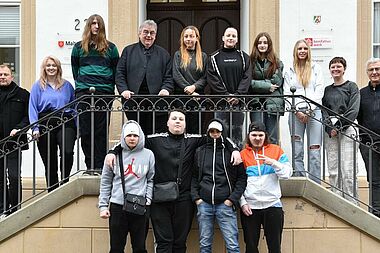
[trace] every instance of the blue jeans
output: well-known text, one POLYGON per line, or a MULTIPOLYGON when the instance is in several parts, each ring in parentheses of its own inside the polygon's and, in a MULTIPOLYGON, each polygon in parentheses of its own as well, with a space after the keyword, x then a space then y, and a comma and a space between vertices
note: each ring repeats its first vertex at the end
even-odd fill
POLYGON ((239 253, 240 251, 238 240, 238 236, 237 217, 236 213, 232 207, 227 206, 223 203, 215 205, 209 204, 204 201, 196 207, 198 208, 197 215, 199 227, 200 239, 200 253, 212 253, 212 247, 214 231, 214 221, 216 217, 216 219, 223 236, 227 249, 227 253, 239 253))
MULTIPOLYGON (((322 125, 320 121, 322 117, 321 109, 317 108, 313 112, 313 116, 309 118, 308 122, 305 124, 298 120, 294 114, 295 126, 294 135, 291 140, 294 140, 295 146, 294 154, 292 154, 292 157, 295 161, 295 166, 293 176, 306 176, 304 164, 304 150, 305 130, 308 141, 308 162, 309 168, 308 172, 312 175, 308 177, 317 183, 320 183, 321 173, 321 155, 322 133, 322 125), (312 148, 312 146, 317 147, 319 148, 312 148)), ((289 115, 289 125, 290 133, 292 136, 292 115, 289 115)))

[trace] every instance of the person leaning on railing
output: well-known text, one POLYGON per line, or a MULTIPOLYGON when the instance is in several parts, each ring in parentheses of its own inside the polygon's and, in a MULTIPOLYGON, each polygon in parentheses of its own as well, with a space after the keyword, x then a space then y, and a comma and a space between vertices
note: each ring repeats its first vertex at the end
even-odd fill
MULTIPOLYGON (((309 168, 310 178, 319 184, 321 176, 321 155, 322 133, 322 125, 320 121, 322 117, 320 108, 314 104, 308 103, 301 98, 296 98, 296 109, 294 122, 295 126, 293 130, 293 117, 289 115, 289 127, 291 135, 294 142, 295 148, 294 152, 292 156, 295 161, 295 171, 294 176, 306 176, 304 162, 305 131, 306 131, 308 140, 309 168)), ((293 66, 288 69, 285 73, 284 80, 284 95, 293 95, 291 88, 296 88, 294 95, 301 95, 321 105, 325 87, 321 67, 311 60, 311 49, 308 43, 304 40, 300 40, 295 43, 293 51, 293 66)))
MULTIPOLYGON (((204 94, 204 90, 207 83, 206 79, 207 57, 206 53, 202 52, 200 41, 200 35, 198 29, 194 26, 187 26, 182 30, 180 38, 180 50, 175 52, 173 60, 173 68, 174 94, 196 96, 200 94, 204 94)), ((199 133, 199 126, 201 123, 198 119, 198 112, 188 112, 186 116, 187 124, 187 133, 199 133)), ((179 105, 183 107, 186 102, 186 108, 194 109, 197 105, 197 102, 193 101, 189 103, 187 98, 179 105)))
POLYGON ((231 114, 228 112, 216 112, 215 117, 221 120, 228 129, 227 130, 228 135, 241 149, 242 145, 242 135, 244 118, 244 114, 239 109, 240 101, 233 95, 243 95, 247 94, 251 80, 249 56, 244 52, 236 48, 238 40, 238 30, 232 27, 227 27, 222 38, 223 42, 222 48, 211 54, 207 68, 207 82, 211 89, 211 94, 214 95, 230 95, 229 96, 224 103, 218 103, 217 107, 232 107, 237 110, 231 114))
MULTIPOLYGON (((283 64, 277 57, 274 51, 272 40, 269 34, 264 32, 258 34, 254 42, 250 58, 252 73, 252 79, 249 91, 249 94, 254 95, 270 95, 274 96, 279 95, 283 95, 283 78, 282 74, 283 70, 283 64)), ((284 100, 281 98, 271 97, 269 98, 255 98, 250 102, 249 109, 251 106, 255 110, 250 113, 251 122, 255 121, 259 121, 264 123, 270 136, 271 143, 275 144, 279 144, 278 133, 278 127, 279 115, 284 115, 284 100)))
MULTIPOLYGON (((21 142, 27 143, 27 137, 25 133, 20 136, 16 136, 19 130, 29 125, 28 114, 28 110, 29 92, 26 90, 18 86, 13 80, 13 74, 10 66, 3 64, 0 67, 0 140, 10 136, 15 136, 7 143, 0 147, 2 151, 9 149, 11 150, 21 142)), ((0 214, 7 211, 4 215, 9 214, 17 210, 17 206, 21 201, 22 194, 21 173, 21 152, 19 153, 19 149, 17 149, 0 159, 0 214), (6 165, 4 168, 4 159, 6 159, 6 165), (20 200, 18 197, 20 193, 20 200), (6 196, 4 200, 4 195, 6 196)), ((28 145, 21 146, 21 150, 28 149, 28 145)))
POLYGON ((57 152, 59 146, 60 156, 60 179, 67 183, 65 179, 69 177, 72 168, 74 157, 74 146, 76 138, 76 125, 74 119, 65 122, 64 127, 60 126, 51 130, 50 127, 56 127, 65 117, 69 119, 73 117, 74 110, 67 109, 67 111, 58 113, 45 120, 39 124, 35 124, 38 120, 51 113, 63 107, 74 100, 74 88, 70 82, 62 78, 62 71, 61 62, 54 56, 47 56, 42 61, 40 73, 40 78, 32 85, 29 104, 29 119, 31 124, 33 124, 32 129, 33 138, 37 140, 37 146, 42 160, 45 167, 45 175, 48 192, 58 187, 59 178, 58 175, 58 161, 57 152))
MULTIPOLYGON (((92 94, 91 88, 95 88, 95 95, 114 95, 116 67, 119 59, 119 53, 115 44, 106 39, 106 32, 104 20, 100 15, 95 14, 88 17, 82 36, 82 40, 76 43, 72 49, 71 60, 72 71, 75 82, 75 92, 76 98, 92 94)), ((79 101, 77 108, 79 116, 79 127, 81 139, 81 145, 85 158, 85 162, 87 169, 87 174, 91 174, 95 171, 100 172, 103 166, 104 158, 107 152, 107 142, 108 144, 107 134, 110 122, 106 122, 111 113, 109 109, 112 105, 112 98, 104 97, 94 97, 95 108, 106 108, 108 111, 86 112, 89 108, 91 103, 91 98, 89 97, 79 101), (91 114, 93 114, 96 126, 92 126, 91 121, 91 114)))
POLYGON ((328 170, 329 174, 329 181, 332 186, 332 191, 357 204, 357 201, 350 196, 357 197, 357 184, 353 184, 355 180, 354 169, 358 167, 353 162, 358 160, 354 157, 358 154, 358 145, 355 145, 356 130, 350 123, 336 116, 338 114, 354 122, 359 112, 360 100, 360 95, 358 87, 355 82, 344 79, 344 74, 347 66, 346 61, 343 57, 334 57, 329 63, 329 70, 334 82, 330 85, 326 87, 322 100, 322 104, 337 114, 335 114, 323 109, 323 116, 328 124, 324 127, 327 135, 326 142, 328 170), (341 183, 337 181, 339 180, 338 174, 341 174, 341 183), (343 192, 348 194, 343 194, 343 192))
POLYGON ((155 116, 153 119, 153 112, 147 108, 161 107, 168 106, 160 103, 156 104, 156 99, 142 99, 138 98, 130 100, 133 95, 156 95, 165 96, 172 92, 173 88, 172 69, 172 65, 170 55, 165 49, 154 43, 157 35, 157 24, 152 20, 145 20, 139 27, 138 32, 139 42, 129 45, 124 48, 117 67, 116 76, 116 84, 118 92, 123 96, 123 106, 128 119, 138 120, 145 134, 149 134, 166 131, 166 112, 155 112, 155 116), (140 112, 135 112, 139 106, 140 112))

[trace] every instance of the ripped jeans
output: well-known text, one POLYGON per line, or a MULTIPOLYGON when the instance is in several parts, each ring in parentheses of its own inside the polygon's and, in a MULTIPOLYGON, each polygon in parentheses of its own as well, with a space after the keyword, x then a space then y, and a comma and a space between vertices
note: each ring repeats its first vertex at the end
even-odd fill
MULTIPOLYGON (((293 176, 301 176, 305 177, 306 175, 304 163, 304 145, 309 144, 308 153, 308 166, 309 178, 319 184, 321 176, 321 155, 322 133, 322 125, 320 121, 322 117, 321 109, 317 108, 312 112, 314 113, 312 117, 310 117, 307 123, 303 123, 297 119, 294 114, 295 123, 294 136, 291 140, 295 142, 294 154, 292 156, 295 162, 295 166, 293 176), (305 139, 305 130, 308 141, 304 143, 305 139)), ((292 135, 292 115, 290 115, 288 123, 289 123, 290 134, 292 135)))

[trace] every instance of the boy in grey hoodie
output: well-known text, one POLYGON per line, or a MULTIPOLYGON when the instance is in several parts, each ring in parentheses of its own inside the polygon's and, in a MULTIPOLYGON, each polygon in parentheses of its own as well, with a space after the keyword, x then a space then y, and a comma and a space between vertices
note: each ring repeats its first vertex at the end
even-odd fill
MULTIPOLYGON (((124 198, 118 156, 117 157, 116 165, 112 168, 104 164, 101 179, 99 201, 100 217, 105 219, 109 218, 110 242, 110 252, 124 252, 128 232, 130 233, 133 252, 147 252, 145 247, 146 231, 148 219, 147 215, 138 215, 127 212, 123 210, 124 198)), ((121 150, 123 159, 125 183, 125 193, 135 194, 146 198, 146 205, 149 206, 152 198, 153 182, 155 163, 154 153, 151 150, 144 148, 145 142, 144 134, 139 124, 136 121, 130 120, 124 124, 121 137, 121 150)))

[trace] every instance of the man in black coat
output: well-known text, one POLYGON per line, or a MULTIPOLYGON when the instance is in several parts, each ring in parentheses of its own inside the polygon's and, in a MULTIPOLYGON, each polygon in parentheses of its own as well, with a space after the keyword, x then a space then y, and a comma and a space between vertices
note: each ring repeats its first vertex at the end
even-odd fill
MULTIPOLYGON (((170 54, 163 48, 154 44, 157 32, 157 24, 152 20, 146 20, 140 25, 138 34, 139 38, 139 42, 135 43, 124 48, 118 63, 116 73, 116 85, 119 92, 126 100, 130 99, 133 94, 146 95, 158 95, 163 96, 168 95, 173 89, 172 68, 170 54)), ((156 113, 156 129, 152 129, 153 120, 151 112, 140 114, 139 122, 145 134, 150 134, 154 132, 162 132, 166 131, 166 113, 156 113)), ((141 100, 131 100, 126 102, 124 100, 124 105, 128 119, 132 119, 137 121, 137 113, 133 112, 137 106, 136 101, 140 106, 145 106, 145 110, 153 105, 149 102, 141 103, 141 100)))
MULTIPOLYGON (((28 112, 29 92, 26 90, 18 86, 13 80, 13 76, 12 71, 9 66, 2 64, 4 65, 0 65, 0 138, 1 140, 9 136, 15 136, 6 142, 1 142, 0 150, 2 155, 4 150, 12 150, 16 144, 27 143, 26 134, 18 134, 19 130, 29 125, 28 112)), ((17 206, 21 201, 21 154, 17 148, 16 150, 5 156, 0 158, 0 213, 9 214, 17 210, 17 206), (5 157, 7 162, 6 167, 4 167, 4 161, 5 157), (8 177, 3 177, 5 173, 8 177), (4 193, 5 192, 6 197, 4 200, 4 193), (9 183, 7 186, 7 180, 9 183)), ((25 145, 20 147, 23 149, 27 149, 29 145, 25 145)))
POLYGON ((367 73, 369 80, 369 84, 360 90, 360 106, 357 119, 359 124, 377 134, 377 135, 368 134, 366 131, 360 130, 360 136, 362 144, 359 146, 361 153, 367 172, 367 181, 372 183, 370 195, 372 195, 370 206, 373 207, 368 210, 380 218, 380 155, 379 151, 380 145, 380 121, 379 117, 380 113, 380 58, 372 58, 367 61, 367 73))

